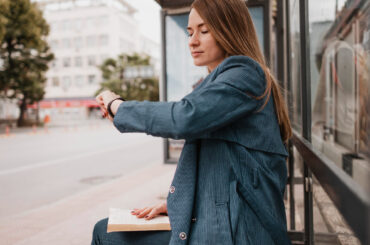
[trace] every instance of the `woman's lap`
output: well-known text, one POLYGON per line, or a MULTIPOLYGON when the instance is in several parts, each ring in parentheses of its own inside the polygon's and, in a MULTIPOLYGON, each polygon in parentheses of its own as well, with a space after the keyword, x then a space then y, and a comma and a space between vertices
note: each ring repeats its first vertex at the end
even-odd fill
POLYGON ((107 226, 108 218, 98 221, 94 228, 93 235, 93 239, 91 245, 165 245, 169 244, 170 239, 171 235, 171 231, 146 231, 124 232, 113 232, 107 233, 107 226))

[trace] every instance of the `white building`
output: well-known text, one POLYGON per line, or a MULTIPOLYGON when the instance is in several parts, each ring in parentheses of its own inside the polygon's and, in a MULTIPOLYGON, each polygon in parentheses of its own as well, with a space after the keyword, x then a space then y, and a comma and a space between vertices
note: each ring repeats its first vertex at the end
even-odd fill
POLYGON ((48 41, 55 56, 46 75, 47 79, 45 102, 40 104, 41 114, 60 114, 60 107, 65 111, 73 112, 77 118, 86 113, 86 108, 92 105, 85 102, 93 99, 101 81, 101 73, 98 67, 106 58, 114 58, 123 53, 144 53, 153 56, 154 65, 159 71, 159 45, 143 37, 139 31, 139 26, 134 17, 136 10, 124 0, 32 0, 37 2, 44 13, 44 17, 50 25, 50 30, 48 41))
POLYGON ((97 66, 101 64, 103 60, 109 57, 115 58, 118 54, 125 52, 139 51, 139 37, 138 26, 133 17, 135 10, 123 0, 37 0, 44 12, 44 16, 51 28, 48 40, 52 50, 55 55, 55 59, 47 73, 48 82, 46 89, 46 98, 92 97, 98 88, 101 75, 97 66))

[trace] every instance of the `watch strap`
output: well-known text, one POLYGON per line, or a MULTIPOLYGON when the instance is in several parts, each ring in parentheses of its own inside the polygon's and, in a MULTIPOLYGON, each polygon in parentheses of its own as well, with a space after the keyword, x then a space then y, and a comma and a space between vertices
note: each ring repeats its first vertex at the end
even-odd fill
POLYGON ((114 118, 115 115, 113 113, 111 109, 111 106, 113 102, 117 100, 126 101, 126 100, 120 97, 116 98, 110 101, 107 106, 107 110, 109 114, 111 117, 112 118, 114 118))

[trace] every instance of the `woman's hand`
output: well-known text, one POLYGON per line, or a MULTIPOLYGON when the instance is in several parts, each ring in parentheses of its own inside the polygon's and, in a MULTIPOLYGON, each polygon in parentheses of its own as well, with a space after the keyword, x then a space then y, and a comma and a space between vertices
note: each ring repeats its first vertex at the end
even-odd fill
MULTIPOLYGON (((113 118, 110 117, 108 113, 107 108, 108 103, 114 99, 119 98, 120 96, 110 91, 102 91, 96 98, 96 100, 100 107, 102 112, 102 116, 104 117, 108 117, 112 122, 113 118)), ((117 102, 119 102, 118 100, 117 102)))
POLYGON ((135 215, 139 218, 144 218, 147 220, 149 220, 157 216, 162 213, 167 214, 167 206, 166 202, 164 203, 162 203, 155 206, 143 208, 141 209, 133 209, 135 210, 131 211, 131 214, 135 215))

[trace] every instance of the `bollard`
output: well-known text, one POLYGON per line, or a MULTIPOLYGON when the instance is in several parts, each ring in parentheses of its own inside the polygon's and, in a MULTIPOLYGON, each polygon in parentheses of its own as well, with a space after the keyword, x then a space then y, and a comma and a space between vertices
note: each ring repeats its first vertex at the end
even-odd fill
POLYGON ((10 127, 7 125, 5 128, 5 134, 8 138, 10 135, 10 127))
POLYGON ((37 133, 37 129, 35 124, 33 124, 32 127, 32 133, 35 134, 37 133))
POLYGON ((44 131, 47 135, 49 133, 47 124, 44 124, 44 131))

